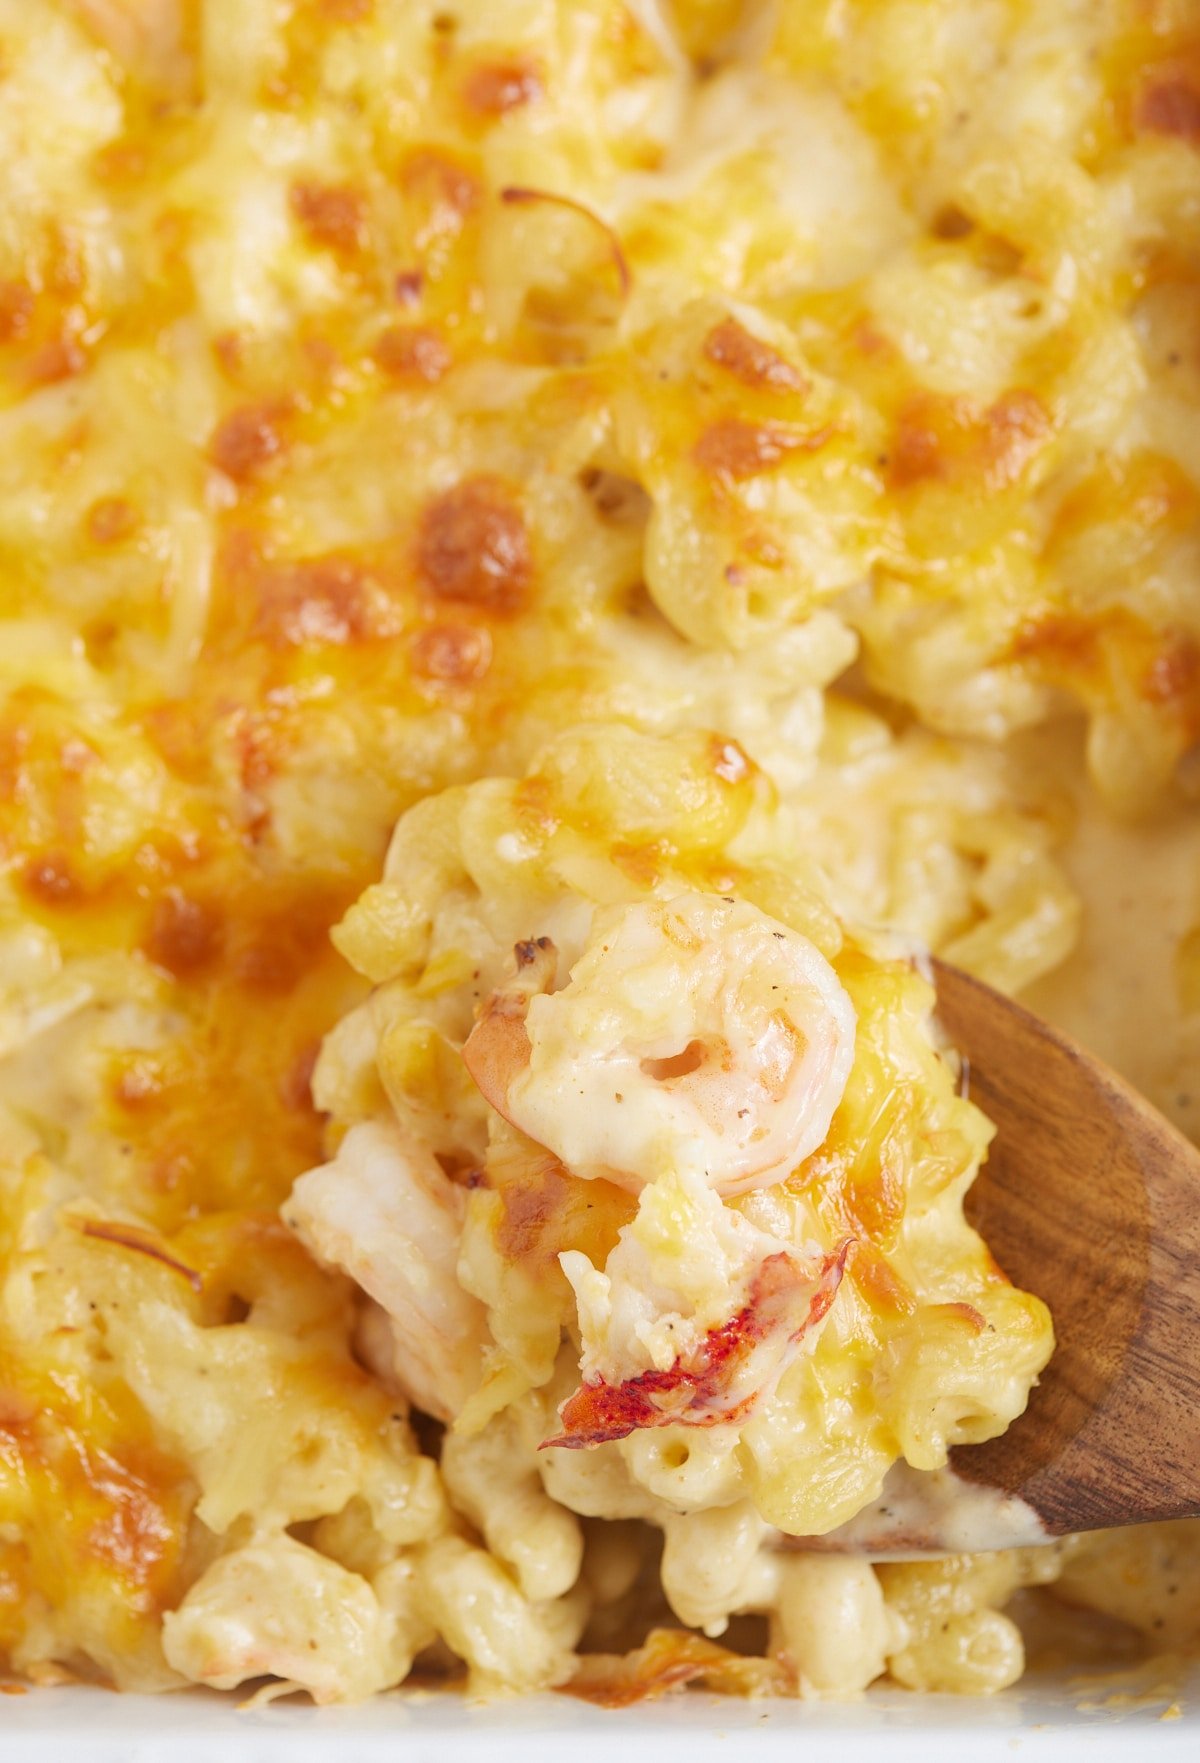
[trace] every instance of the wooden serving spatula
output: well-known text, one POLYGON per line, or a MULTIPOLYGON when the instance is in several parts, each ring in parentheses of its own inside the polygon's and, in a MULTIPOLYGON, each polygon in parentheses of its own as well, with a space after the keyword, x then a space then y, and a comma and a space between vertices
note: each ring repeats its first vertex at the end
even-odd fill
POLYGON ((939 1020, 966 1061, 970 1093, 998 1128, 967 1210, 1009 1279, 1041 1296, 1051 1308, 1058 1346, 1023 1415, 997 1440, 951 1451, 951 1477, 940 1471, 926 1510, 912 1496, 925 1479, 901 1472, 901 1499, 887 1498, 829 1536, 799 1546, 851 1549, 875 1556, 990 1547, 1157 1519, 1200 1515, 1200 1152, 1111 1070, 1036 1016, 955 968, 934 962, 939 1020), (968 1544, 963 1525, 942 1522, 956 1488, 970 1517, 968 1544))

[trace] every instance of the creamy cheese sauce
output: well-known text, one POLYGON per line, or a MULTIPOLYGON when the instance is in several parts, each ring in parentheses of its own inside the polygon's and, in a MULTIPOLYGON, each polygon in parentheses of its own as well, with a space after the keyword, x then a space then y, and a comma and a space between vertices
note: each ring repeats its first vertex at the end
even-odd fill
POLYGON ((871 1558, 916 1559, 948 1553, 971 1553, 1033 1546, 1053 1541, 1037 1512, 1023 1500, 958 1476, 953 1470, 917 1471, 901 1460, 887 1473, 879 1499, 861 1510, 853 1519, 823 1537, 803 1540, 803 1549, 844 1552, 871 1558))

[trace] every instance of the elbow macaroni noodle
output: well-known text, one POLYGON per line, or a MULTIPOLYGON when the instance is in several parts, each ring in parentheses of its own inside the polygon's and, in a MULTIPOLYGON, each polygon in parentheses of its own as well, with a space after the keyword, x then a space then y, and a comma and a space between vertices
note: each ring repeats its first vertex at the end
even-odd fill
POLYGON ((1200 44, 1189 0, 503 0, 0 0, 0 1663, 18 1677, 160 1691, 192 1683, 344 1702, 430 1675, 490 1694, 556 1688, 614 1703, 690 1681, 734 1692, 851 1697, 883 1676, 917 1691, 1000 1691, 1025 1668, 1021 1607, 1076 1605, 1174 1650, 1200 1639, 1200 1526, 1174 1523, 994 1554, 888 1564, 804 1547, 873 1501, 893 1463, 924 1473, 1017 1420, 1053 1345, 1051 1307, 1007 1281, 962 1212, 992 1132, 935 1020, 929 950, 1076 1023, 1118 993, 1105 872, 1124 867, 1148 903, 1161 875, 1189 876, 1156 921, 1152 1025, 1129 1056, 1156 1100, 1196 1126, 1186 1072, 1200 1054, 1200 909, 1187 819, 1199 736, 1200 44))

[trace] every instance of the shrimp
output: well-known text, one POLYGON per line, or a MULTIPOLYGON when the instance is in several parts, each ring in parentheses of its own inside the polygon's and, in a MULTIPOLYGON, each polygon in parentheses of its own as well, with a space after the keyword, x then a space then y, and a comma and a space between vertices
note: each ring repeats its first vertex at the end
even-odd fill
POLYGON ((392 1121, 375 1120, 352 1127, 331 1162, 301 1175, 282 1211, 283 1219, 320 1262, 343 1270, 386 1312, 392 1326, 394 1373, 404 1393, 423 1411, 451 1423, 479 1382, 487 1337, 484 1307, 458 1283, 456 1269, 466 1196, 444 1173, 433 1155, 392 1121))
POLYGON ((728 1197, 780 1182, 824 1141, 852 1065, 856 1022, 853 1006, 830 965, 810 941, 743 901, 690 892, 598 912, 589 944, 563 988, 554 991, 557 957, 547 938, 516 945, 516 979, 488 1000, 463 1049, 463 1059, 485 1098, 514 1125, 548 1149, 578 1178, 605 1178, 636 1194, 666 1168, 697 1168, 715 1191, 728 1197))
POLYGON ((771 1393, 789 1364, 811 1345, 836 1296, 854 1244, 849 1237, 830 1253, 813 1246, 800 1250, 767 1233, 728 1206, 692 1171, 662 1177, 643 1191, 635 1220, 622 1229, 602 1273, 578 1250, 561 1254, 559 1263, 575 1291, 583 1346, 581 1385, 558 1409, 564 1430, 542 1446, 584 1447, 625 1437, 636 1430, 673 1424, 704 1427, 741 1423, 771 1393))

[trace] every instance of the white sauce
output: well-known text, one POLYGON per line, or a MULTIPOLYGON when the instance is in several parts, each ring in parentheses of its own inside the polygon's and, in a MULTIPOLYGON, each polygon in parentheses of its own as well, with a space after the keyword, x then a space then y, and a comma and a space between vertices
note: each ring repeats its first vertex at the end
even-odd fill
POLYGON ((885 1478, 880 1497, 845 1524, 819 1538, 804 1539, 805 1550, 845 1552, 870 1557, 913 1559, 949 1553, 972 1553, 1033 1546, 1053 1540, 1038 1514, 1023 1500, 958 1476, 953 1470, 917 1471, 903 1461, 895 1463, 885 1478))

